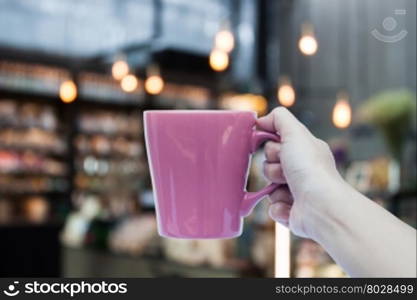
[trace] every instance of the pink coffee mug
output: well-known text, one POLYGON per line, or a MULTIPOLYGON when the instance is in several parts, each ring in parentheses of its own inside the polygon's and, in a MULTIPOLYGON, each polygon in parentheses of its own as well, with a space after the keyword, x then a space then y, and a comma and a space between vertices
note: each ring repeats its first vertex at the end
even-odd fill
POLYGON ((266 140, 280 141, 276 134, 255 130, 256 113, 247 111, 187 110, 155 110, 144 112, 145 137, 155 198, 159 234, 164 237, 194 239, 230 238, 239 236, 242 231, 243 217, 249 215, 255 205, 266 195, 277 189, 277 184, 271 184, 257 192, 249 192, 245 190, 251 154, 266 140))

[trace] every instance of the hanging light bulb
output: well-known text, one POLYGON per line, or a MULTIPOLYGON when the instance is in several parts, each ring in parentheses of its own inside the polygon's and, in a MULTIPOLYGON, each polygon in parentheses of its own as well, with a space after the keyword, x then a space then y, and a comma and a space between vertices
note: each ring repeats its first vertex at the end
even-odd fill
POLYGON ((152 75, 147 78, 145 82, 145 87, 146 91, 150 94, 155 95, 159 94, 162 90, 164 86, 164 82, 162 78, 160 76, 156 75, 152 75))
POLYGON ((310 24, 303 24, 302 27, 302 34, 298 44, 300 50, 304 55, 308 55, 309 56, 313 55, 317 52, 318 48, 318 43, 315 37, 313 26, 310 24))
POLYGON ((133 92, 138 86, 138 80, 135 75, 130 74, 126 76, 121 80, 121 87, 123 91, 128 92, 133 92))
POLYGON ((218 32, 217 33, 215 37, 215 46, 214 48, 221 50, 224 52, 228 53, 232 51, 234 47, 234 37, 232 33, 228 30, 225 29, 218 32))
POLYGON ((148 67, 147 74, 147 78, 145 82, 145 90, 150 94, 155 95, 159 94, 163 90, 164 84, 164 82, 160 74, 159 68, 155 65, 151 65, 153 66, 148 67))
POLYGON ((286 107, 288 107, 292 106, 295 102, 295 91, 293 87, 289 78, 285 76, 283 76, 279 81, 279 86, 277 96, 280 104, 286 107))
POLYGON ((77 95, 77 87, 75 83, 71 80, 65 80, 67 81, 62 82, 60 86, 59 93, 60 99, 65 103, 70 103, 72 102, 76 99, 77 95))
POLYGON ((120 80, 124 78, 129 72, 129 67, 127 63, 124 59, 119 58, 113 63, 112 68, 112 75, 115 80, 120 80))
POLYGON ((348 127, 351 123, 352 113, 351 108, 349 103, 348 94, 345 92, 340 92, 337 96, 337 101, 333 109, 332 118, 333 124, 338 128, 339 128, 343 129, 348 127))
POLYGON ((227 53, 221 50, 217 49, 213 49, 210 54, 209 61, 209 63, 212 69, 218 72, 224 71, 228 66, 229 64, 229 57, 227 53))

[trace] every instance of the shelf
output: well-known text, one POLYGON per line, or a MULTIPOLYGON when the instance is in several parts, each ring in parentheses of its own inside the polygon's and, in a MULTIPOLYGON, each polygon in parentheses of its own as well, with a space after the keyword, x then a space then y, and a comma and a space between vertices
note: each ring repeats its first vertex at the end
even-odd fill
POLYGON ((4 171, 0 170, 0 175, 7 176, 30 176, 49 177, 60 178, 64 178, 69 175, 66 174, 54 174, 43 171, 33 170, 26 170, 8 171, 4 171))
POLYGON ((135 177, 139 178, 144 175, 142 174, 144 173, 138 173, 120 174, 116 173, 98 174, 89 174, 84 171, 81 169, 77 169, 77 175, 82 176, 100 179, 101 180, 108 177, 116 178, 135 177))
POLYGON ((138 97, 138 101, 126 100, 118 100, 116 101, 111 99, 97 98, 92 97, 80 96, 77 100, 78 104, 95 105, 99 105, 104 107, 107 106, 108 108, 129 109, 135 108, 139 110, 143 106, 145 102, 143 97, 138 97))
MULTIPOLYGON (((113 195, 114 194, 120 194, 120 191, 117 190, 117 188, 112 188, 114 187, 101 189, 89 188, 82 188, 76 187, 76 191, 82 193, 101 194, 113 195), (113 194, 112 192, 113 190, 113 194)), ((137 193, 141 190, 137 188, 127 188, 129 189, 124 189, 125 192, 132 193, 137 193)))
POLYGON ((117 138, 121 137, 126 138, 132 140, 140 140, 143 133, 142 131, 134 134, 125 132, 113 132, 113 133, 102 131, 86 131, 80 128, 78 128, 77 136, 78 135, 83 135, 87 136, 102 135, 111 138, 117 138))
POLYGON ((68 194, 68 190, 66 191, 60 191, 56 190, 58 191, 24 191, 20 192, 12 191, 2 191, 0 192, 0 196, 3 196, 9 198, 11 197, 16 198, 34 196, 44 196, 48 198, 53 196, 60 195, 61 197, 68 194))
MULTIPOLYGON (((31 91, 27 90, 25 91, 7 88, 0 86, 0 100, 12 99, 19 99, 25 102, 33 102, 46 103, 58 105, 69 105, 62 102, 57 94, 48 93, 44 93, 37 91, 31 91)), ((119 100, 96 98, 88 96, 82 96, 82 95, 77 98, 77 100, 71 104, 79 104, 92 105, 94 106, 99 105, 105 107, 118 109, 127 109, 131 110, 133 108, 141 109, 145 102, 143 96, 138 96, 137 101, 127 100, 119 100)))
POLYGON ((0 223, 0 227, 1 229, 5 229, 10 228, 10 229, 21 228, 35 228, 33 229, 40 228, 38 229, 45 228, 52 228, 61 227, 65 224, 64 223, 63 221, 53 220, 52 220, 40 223, 29 222, 27 221, 19 221, 3 223, 0 223))
MULTIPOLYGON (((19 190, 12 185, 3 184, 0 188, 0 198, 4 198, 12 203, 16 199, 15 205, 19 205, 26 197, 37 196, 45 197, 51 205, 71 204, 71 197, 79 193, 88 193, 113 197, 117 197, 120 193, 117 183, 111 186, 100 181, 101 176, 96 180, 97 184, 92 187, 77 188, 75 180, 78 159, 82 158, 88 155, 92 155, 98 158, 113 160, 128 160, 134 163, 145 158, 142 144, 143 130, 140 126, 141 118, 140 111, 144 109, 145 101, 139 96, 134 99, 125 101, 112 101, 112 99, 104 99, 80 96, 72 104, 64 104, 57 95, 33 91, 8 90, 0 87, 0 101, 13 101, 17 103, 31 103, 39 105, 52 105, 54 115, 57 120, 55 129, 42 127, 48 123, 34 122, 35 126, 26 126, 23 119, 0 120, 0 130, 8 128, 17 132, 34 128, 44 131, 46 136, 56 135, 56 139, 50 141, 58 143, 23 144, 24 140, 18 139, 9 141, 16 143, 0 143, 0 150, 12 151, 18 154, 30 151, 46 158, 52 158, 66 165, 68 174, 54 175, 38 170, 21 170, 10 172, 0 172, 0 175, 15 176, 16 180, 26 180, 27 176, 44 176, 45 180, 52 181, 50 185, 38 185, 46 190, 19 190), (135 155, 128 155, 112 152, 105 154, 90 152, 80 152, 75 143, 77 136, 84 137, 87 141, 94 135, 100 135, 112 142, 121 137, 140 146, 142 153, 135 155), (104 111, 109 113, 111 118, 116 113, 134 117, 135 126, 117 127, 121 129, 113 132, 102 131, 108 127, 102 127, 100 122, 94 123, 97 127, 89 127, 92 131, 84 130, 77 121, 82 115, 83 110, 88 111, 104 111), (53 180, 56 177, 56 185, 53 180)), ((136 186, 134 181, 133 187, 127 187, 122 191, 130 198, 136 197, 141 188, 136 186)), ((44 225, 28 223, 16 222, 5 227, 27 227, 36 226, 40 227, 44 225)), ((133 177, 139 177, 139 175, 130 174, 114 176, 122 182, 126 176, 133 177)), ((37 185, 25 185, 23 181, 22 188, 37 188, 37 185)), ((56 216, 56 210, 51 211, 56 216)), ((112 149, 120 149, 116 147, 112 149)))
POLYGON ((30 91, 25 91, 13 89, 8 88, 0 87, 0 100, 18 99, 24 102, 35 102, 53 104, 57 104, 62 103, 59 99, 58 95, 54 95, 47 93, 38 92, 30 91))
POLYGON ((2 123, 4 124, 0 124, 0 128, 1 130, 8 129, 16 130, 17 131, 35 129, 40 130, 49 133, 60 134, 62 131, 62 129, 58 128, 53 129, 44 127, 39 125, 28 125, 18 124, 14 124, 2 123))
POLYGON ((65 151, 56 150, 51 148, 45 148, 33 146, 21 145, 8 145, 0 143, 0 149, 3 150, 15 151, 19 152, 26 151, 32 151, 41 154, 55 156, 63 157, 63 156, 67 155, 67 152, 65 151))
POLYGON ((84 152, 78 151, 77 153, 77 157, 80 158, 84 158, 88 156, 92 156, 99 159, 112 160, 122 160, 126 159, 133 160, 138 160, 143 159, 143 155, 142 153, 137 155, 130 155, 114 153, 110 153, 106 154, 102 153, 101 154, 93 152, 84 152))

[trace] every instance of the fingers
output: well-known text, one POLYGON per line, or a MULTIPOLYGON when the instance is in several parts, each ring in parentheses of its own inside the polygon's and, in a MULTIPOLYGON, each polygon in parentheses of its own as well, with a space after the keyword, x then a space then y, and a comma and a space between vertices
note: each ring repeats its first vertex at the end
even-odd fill
POLYGON ((287 109, 283 107, 277 107, 270 113, 266 116, 258 119, 257 122, 258 126, 262 129, 280 134, 282 139, 285 139, 292 135, 302 132, 304 132, 307 130, 302 123, 298 121, 292 113, 287 109))
POLYGON ((257 119, 257 124, 260 129, 271 132, 278 132, 278 130, 275 126, 274 121, 274 117, 273 115, 276 109, 275 109, 267 115, 257 119))
POLYGON ((269 214, 272 219, 286 226, 290 225, 289 224, 289 218, 290 214, 291 206, 285 203, 281 202, 277 202, 277 203, 272 204, 269 209, 269 214))
POLYGON ((285 184, 286 180, 280 163, 272 163, 264 162, 264 174, 267 179, 272 182, 280 184, 285 184))
POLYGON ((279 143, 275 143, 275 142, 270 141, 266 143, 264 148, 266 160, 271 163, 278 162, 281 160, 279 158, 281 146, 279 143))
POLYGON ((280 202, 287 203, 285 204, 292 205, 293 203, 293 198, 288 188, 288 186, 284 185, 285 186, 281 186, 272 193, 269 196, 270 200, 272 204, 280 202))
POLYGON ((288 227, 289 221, 290 211, 293 203, 293 199, 289 190, 287 186, 282 186, 276 190, 270 195, 271 205, 269 209, 269 214, 272 219, 288 227))

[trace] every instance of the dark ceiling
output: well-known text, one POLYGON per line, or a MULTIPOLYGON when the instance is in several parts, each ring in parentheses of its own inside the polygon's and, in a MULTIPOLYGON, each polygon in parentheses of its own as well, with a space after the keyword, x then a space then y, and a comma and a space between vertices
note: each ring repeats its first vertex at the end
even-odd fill
POLYGON ((155 3, 159 3, 160 37, 154 46, 188 51, 198 54, 206 54, 211 50, 213 36, 224 19, 228 17, 227 1, 215 0, 200 0, 196 1, 180 0, 44 0, 0 0, 0 47, 7 47, 51 53, 57 55, 77 57, 89 57, 116 50, 128 46, 146 43, 154 35, 155 3))

